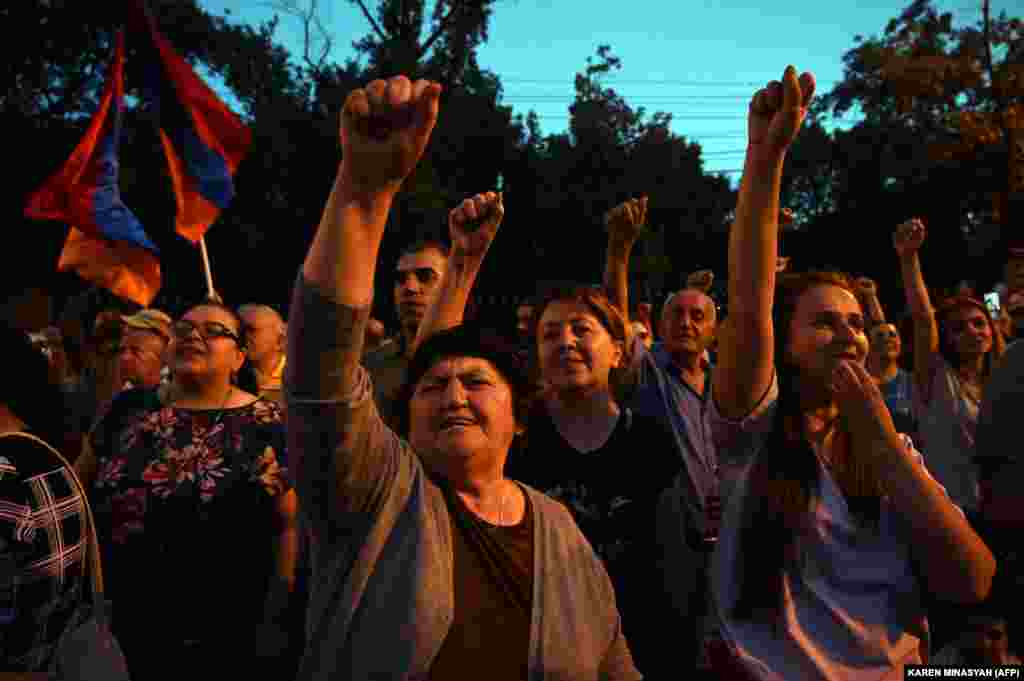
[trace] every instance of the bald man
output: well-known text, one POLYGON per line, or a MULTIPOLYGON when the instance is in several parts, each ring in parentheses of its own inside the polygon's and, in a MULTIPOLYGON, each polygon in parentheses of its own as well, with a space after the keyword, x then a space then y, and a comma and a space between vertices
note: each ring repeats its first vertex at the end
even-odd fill
POLYGON ((260 396, 274 401, 283 406, 282 382, 285 365, 285 322, 279 313, 268 305, 248 304, 239 308, 238 312, 243 324, 247 355, 255 370, 260 396))

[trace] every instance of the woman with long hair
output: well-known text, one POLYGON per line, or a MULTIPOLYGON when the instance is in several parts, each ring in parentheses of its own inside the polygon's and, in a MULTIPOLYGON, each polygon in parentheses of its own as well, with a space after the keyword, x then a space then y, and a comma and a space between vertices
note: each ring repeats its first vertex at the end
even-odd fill
POLYGON ((960 602, 974 602, 987 595, 996 566, 991 554, 928 472, 906 438, 897 433, 877 385, 863 367, 868 345, 864 330, 864 314, 849 278, 831 272, 776 276, 778 198, 785 153, 798 132, 813 90, 813 77, 789 67, 783 78, 755 94, 750 107, 748 150, 729 251, 730 327, 715 382, 717 404, 723 416, 739 420, 774 381, 779 396, 747 426, 755 436, 730 458, 748 457, 747 465, 729 501, 714 558, 713 590, 724 639, 719 663, 739 675, 761 679, 902 679, 904 665, 928 660, 927 624, 920 596, 926 590, 960 602))
POLYGON ((933 308, 923 276, 918 253, 926 238, 926 227, 920 219, 913 219, 899 225, 894 235, 894 245, 900 260, 908 306, 914 322, 914 394, 923 449, 927 455, 928 465, 956 503, 967 508, 975 508, 978 500, 977 472, 971 460, 974 450, 974 433, 984 387, 1004 351, 1005 343, 985 304, 970 295, 955 295, 943 301, 937 310, 933 308))

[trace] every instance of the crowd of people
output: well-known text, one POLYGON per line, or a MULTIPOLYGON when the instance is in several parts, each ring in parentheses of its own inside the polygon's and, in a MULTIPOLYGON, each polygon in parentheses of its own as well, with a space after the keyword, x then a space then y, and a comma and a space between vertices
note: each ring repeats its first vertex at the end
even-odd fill
POLYGON ((135 680, 259 674, 282 679, 519 679, 896 680, 910 664, 1020 665, 1015 610, 1024 582, 1018 548, 1024 527, 1024 468, 1012 430, 1024 404, 1024 321, 1024 253, 1010 252, 998 312, 967 288, 941 297, 926 285, 918 255, 928 233, 917 218, 893 226, 894 261, 900 264, 909 318, 897 323, 885 315, 875 281, 838 272, 809 270, 778 256, 782 165, 814 95, 814 77, 789 68, 750 100, 747 155, 729 242, 726 314, 710 294, 715 274, 701 270, 658 305, 631 300, 629 263, 648 211, 646 197, 627 201, 606 214, 608 244, 602 286, 558 286, 507 312, 512 335, 467 312, 478 273, 505 217, 502 194, 484 191, 449 213, 450 242, 410 243, 392 266, 395 335, 370 316, 380 246, 392 201, 424 152, 439 114, 439 84, 397 76, 352 92, 341 111, 342 161, 321 221, 296 281, 287 322, 271 306, 204 300, 174 318, 162 311, 66 313, 58 326, 28 334, 6 326, 0 339, 9 365, 0 396, 0 655, 5 671, 45 670, 87 584, 85 503, 94 511, 114 631, 135 680), (74 461, 71 470, 36 440, 2 436, 24 432, 38 435, 74 461))

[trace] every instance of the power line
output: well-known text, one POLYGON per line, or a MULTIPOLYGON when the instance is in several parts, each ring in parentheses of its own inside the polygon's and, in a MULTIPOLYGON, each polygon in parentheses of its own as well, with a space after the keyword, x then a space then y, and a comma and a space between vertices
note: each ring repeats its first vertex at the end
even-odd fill
MULTIPOLYGON (((598 79, 598 84, 603 85, 640 84, 655 85, 674 85, 719 87, 764 87, 767 81, 718 81, 674 79, 598 79)), ((549 83, 566 83, 566 79, 552 79, 514 78, 500 76, 501 83, 536 83, 540 84, 549 83)), ((822 81, 818 80, 817 85, 834 84, 842 81, 822 81)), ((575 74, 568 81, 569 85, 575 83, 575 74)))
MULTIPOLYGON (((747 118, 746 114, 738 115, 714 114, 703 115, 689 114, 674 114, 673 112, 672 117, 673 121, 680 120, 699 120, 722 121, 745 121, 747 118)), ((546 119, 559 120, 567 120, 572 117, 568 115, 541 114, 536 117, 542 120, 546 119)))
MULTIPOLYGON (((702 101, 706 100, 719 102, 724 100, 733 101, 749 100, 753 95, 698 95, 687 95, 623 96, 623 98, 632 101, 681 102, 702 101)), ((533 101, 564 101, 568 99, 575 99, 575 93, 556 94, 548 93, 540 93, 536 94, 513 94, 501 96, 502 101, 522 100, 533 101)))

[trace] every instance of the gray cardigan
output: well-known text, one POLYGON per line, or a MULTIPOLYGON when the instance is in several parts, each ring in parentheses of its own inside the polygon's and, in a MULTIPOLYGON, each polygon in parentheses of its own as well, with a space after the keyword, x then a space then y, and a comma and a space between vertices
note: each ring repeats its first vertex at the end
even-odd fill
MULTIPOLYGON (((431 480, 411 447, 383 424, 375 406, 369 376, 360 366, 351 380, 341 376, 342 357, 359 351, 370 308, 352 309, 330 301, 299 276, 290 313, 286 382, 289 458, 302 504, 314 533, 306 648, 297 681, 425 679, 453 620, 453 553, 449 514, 440 488, 431 480)), ((602 564, 561 503, 525 487, 534 513, 534 592, 528 665, 531 680, 630 680, 640 679, 623 636, 612 585, 602 564)), ((469 672, 486 678, 486 668, 469 672)))

